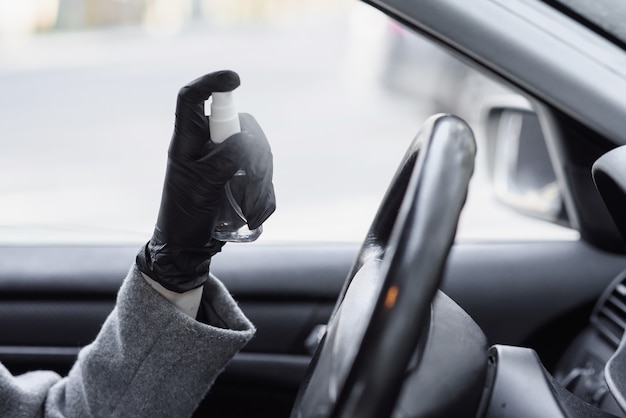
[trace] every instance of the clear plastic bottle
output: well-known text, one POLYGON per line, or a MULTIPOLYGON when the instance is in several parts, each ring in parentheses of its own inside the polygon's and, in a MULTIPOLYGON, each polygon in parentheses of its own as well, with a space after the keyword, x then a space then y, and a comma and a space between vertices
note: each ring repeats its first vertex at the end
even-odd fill
MULTIPOLYGON (((252 230, 248 227, 247 221, 232 190, 243 190, 246 182, 244 170, 238 170, 225 187, 226 200, 222 206, 220 216, 213 234, 213 238, 220 241, 235 242, 250 242, 255 240, 262 234, 262 226, 252 230)), ((212 142, 221 143, 232 135, 241 131, 238 113, 235 111, 232 92, 213 93, 210 110, 209 126, 212 142)))

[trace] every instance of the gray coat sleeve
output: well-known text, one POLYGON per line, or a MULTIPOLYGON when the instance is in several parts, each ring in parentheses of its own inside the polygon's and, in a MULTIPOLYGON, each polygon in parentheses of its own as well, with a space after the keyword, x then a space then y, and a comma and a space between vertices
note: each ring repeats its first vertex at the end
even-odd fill
POLYGON ((34 372, 14 377, 0 365, 0 410, 3 416, 24 417, 187 417, 191 415, 215 379, 234 355, 254 335, 254 327, 243 314, 222 284, 213 277, 206 283, 203 295, 203 305, 210 310, 208 324, 194 320, 177 309, 147 284, 134 265, 119 291, 116 306, 107 319, 95 341, 83 349, 68 376, 63 378, 50 372, 34 372))

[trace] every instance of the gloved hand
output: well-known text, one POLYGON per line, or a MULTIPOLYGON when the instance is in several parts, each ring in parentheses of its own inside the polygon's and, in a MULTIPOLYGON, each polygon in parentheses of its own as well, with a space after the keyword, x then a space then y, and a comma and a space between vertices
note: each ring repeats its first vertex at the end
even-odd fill
POLYGON ((245 169, 247 182, 243 190, 233 190, 233 194, 242 198, 240 205, 251 229, 259 226, 275 211, 275 197, 272 182, 273 167, 271 149, 261 128, 252 115, 240 114, 241 131, 218 145, 210 141, 208 118, 205 114, 204 103, 213 92, 231 91, 240 84, 239 76, 231 71, 220 71, 205 75, 189 83, 179 91, 176 109, 175 127, 168 154, 168 161, 159 214, 152 238, 139 252, 136 261, 140 270, 169 290, 181 293, 201 286, 207 279, 211 257, 222 249, 224 243, 213 239, 212 234, 226 200, 224 187, 238 169, 245 169))

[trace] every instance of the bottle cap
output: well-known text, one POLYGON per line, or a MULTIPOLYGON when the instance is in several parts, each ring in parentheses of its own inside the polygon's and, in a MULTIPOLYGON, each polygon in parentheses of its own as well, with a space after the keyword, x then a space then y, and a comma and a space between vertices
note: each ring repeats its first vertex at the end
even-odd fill
POLYGON ((221 143, 232 135, 241 131, 239 117, 234 106, 232 91, 228 92, 220 92, 212 93, 212 98, 210 110, 209 125, 211 136, 211 140, 216 143, 221 143))

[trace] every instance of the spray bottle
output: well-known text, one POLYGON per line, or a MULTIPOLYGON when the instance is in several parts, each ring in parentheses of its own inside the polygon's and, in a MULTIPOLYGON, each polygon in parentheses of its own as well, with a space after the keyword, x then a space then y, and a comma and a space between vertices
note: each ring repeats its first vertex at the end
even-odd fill
MULTIPOLYGON (((262 233, 262 225, 253 230, 248 229, 247 221, 232 191, 231 183, 240 183, 243 188, 245 184, 245 171, 240 169, 235 173, 233 178, 225 186, 225 193, 227 200, 227 204, 223 205, 219 220, 213 233, 213 238, 220 241, 233 242, 251 242, 257 239, 262 233)), ((231 136, 241 131, 238 113, 236 111, 233 102, 232 91, 212 93, 212 99, 210 108, 209 129, 213 143, 221 143, 231 136)))

